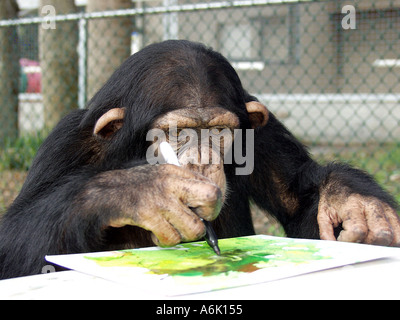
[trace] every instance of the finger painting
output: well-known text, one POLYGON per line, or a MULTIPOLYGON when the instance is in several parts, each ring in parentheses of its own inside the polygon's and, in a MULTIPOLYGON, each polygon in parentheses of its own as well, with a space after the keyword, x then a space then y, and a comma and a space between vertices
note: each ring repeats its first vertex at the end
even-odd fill
POLYGON ((217 256, 205 242, 182 244, 172 248, 159 250, 130 250, 120 251, 111 256, 103 257, 96 257, 86 256, 85 258, 95 261, 99 265, 105 267, 139 267, 148 269, 150 274, 193 277, 201 276, 205 277, 243 273, 251 273, 264 268, 273 267, 290 262, 294 264, 306 263, 313 260, 327 259, 331 257, 319 255, 319 250, 314 244, 298 244, 288 241, 278 242, 255 237, 243 237, 242 238, 224 239, 220 240, 222 256, 217 256))
POLYGON ((192 243, 181 244, 171 248, 151 248, 126 250, 109 252, 46 257, 48 260, 61 266, 91 274, 110 280, 167 295, 174 295, 215 290, 281 279, 287 277, 375 259, 383 257, 388 251, 372 246, 325 241, 305 240, 263 236, 252 236, 219 240, 221 256, 216 255, 205 241, 192 243))

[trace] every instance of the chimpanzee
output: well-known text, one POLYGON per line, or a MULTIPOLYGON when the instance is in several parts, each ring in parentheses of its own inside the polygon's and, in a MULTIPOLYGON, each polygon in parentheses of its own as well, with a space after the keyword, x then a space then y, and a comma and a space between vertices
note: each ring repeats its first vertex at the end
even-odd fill
POLYGON ((86 110, 74 111, 61 120, 40 148, 21 191, 2 219, 0 229, 0 279, 40 273, 45 264, 44 255, 99 251, 150 246, 154 244, 165 246, 201 239, 205 233, 205 226, 200 218, 211 222, 219 238, 241 236, 254 234, 249 205, 249 200, 278 219, 289 237, 315 238, 392 246, 400 246, 400 220, 397 215, 398 206, 393 198, 387 193, 367 174, 345 164, 333 163, 323 166, 313 161, 305 147, 254 97, 245 91, 236 72, 222 55, 201 44, 180 40, 172 40, 149 46, 127 59, 90 101, 86 110), (232 135, 240 129, 244 132, 241 143, 250 145, 254 152, 254 167, 249 174, 237 174, 237 169, 244 165, 233 158, 232 163, 224 163, 222 155, 216 163, 185 163, 184 159, 189 149, 200 147, 194 144, 182 151, 179 142, 175 145, 183 165, 179 167, 171 164, 149 164, 148 149, 153 143, 147 139, 148 132, 155 128, 165 132, 166 138, 171 140, 169 127, 176 124, 177 131, 190 128, 195 132, 207 129, 220 131, 227 129, 232 135))

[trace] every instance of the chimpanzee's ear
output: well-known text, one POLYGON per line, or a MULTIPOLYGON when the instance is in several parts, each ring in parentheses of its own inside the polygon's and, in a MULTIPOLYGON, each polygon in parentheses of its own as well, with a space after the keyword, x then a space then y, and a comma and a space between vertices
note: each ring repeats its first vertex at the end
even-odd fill
POLYGON ((122 128, 125 112, 125 108, 115 108, 111 109, 101 116, 97 121, 94 128, 93 134, 104 138, 108 138, 114 133, 122 128))
POLYGON ((259 102, 255 101, 251 101, 251 102, 246 103, 246 108, 249 115, 249 119, 251 123, 253 129, 257 129, 256 128, 265 126, 267 124, 269 117, 269 112, 267 108, 262 104, 259 102))

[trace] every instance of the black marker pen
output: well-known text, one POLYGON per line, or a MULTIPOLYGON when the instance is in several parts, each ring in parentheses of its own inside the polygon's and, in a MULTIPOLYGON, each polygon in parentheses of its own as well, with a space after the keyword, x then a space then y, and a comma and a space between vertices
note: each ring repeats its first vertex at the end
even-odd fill
MULTIPOLYGON (((172 164, 177 166, 181 166, 177 157, 176 153, 168 142, 162 142, 159 147, 162 155, 167 164, 172 164)), ((206 230, 206 232, 205 239, 208 244, 214 251, 217 255, 221 254, 218 244, 218 239, 212 227, 210 222, 202 219, 200 218, 203 222, 205 226, 206 230)))

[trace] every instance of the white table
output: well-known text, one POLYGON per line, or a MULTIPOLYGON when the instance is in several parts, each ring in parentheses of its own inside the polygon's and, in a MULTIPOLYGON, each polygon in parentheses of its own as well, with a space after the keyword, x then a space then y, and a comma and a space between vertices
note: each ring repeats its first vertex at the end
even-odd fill
MULTIPOLYGON (((223 299, 234 300, 261 299, 400 299, 400 248, 399 253, 390 258, 383 259, 304 275, 266 283, 186 296, 180 296, 173 299, 185 300, 189 299, 208 300, 219 300, 223 299)), ((0 281, 0 299, 108 299, 140 299, 144 300, 151 299, 172 299, 135 291, 132 287, 128 287, 95 277, 86 275, 75 271, 60 272, 0 281)))

